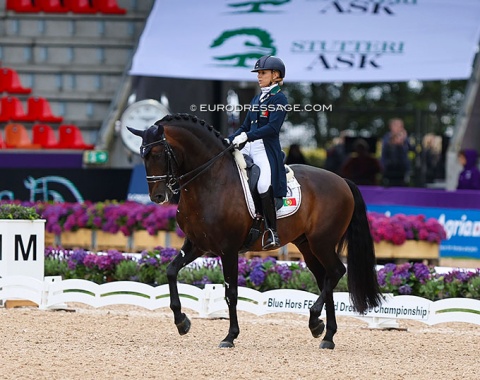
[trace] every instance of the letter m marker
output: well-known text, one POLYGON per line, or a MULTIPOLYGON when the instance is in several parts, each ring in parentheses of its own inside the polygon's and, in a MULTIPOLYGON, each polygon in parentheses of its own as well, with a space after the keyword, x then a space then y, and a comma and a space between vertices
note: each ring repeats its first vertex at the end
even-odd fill
POLYGON ((37 252, 36 254, 37 248, 37 236, 35 235, 31 235, 28 244, 26 252, 25 250, 21 236, 22 235, 15 235, 15 261, 19 261, 19 253, 21 250, 23 260, 26 261, 29 259, 30 253, 31 248, 33 247, 33 261, 37 261, 37 252))

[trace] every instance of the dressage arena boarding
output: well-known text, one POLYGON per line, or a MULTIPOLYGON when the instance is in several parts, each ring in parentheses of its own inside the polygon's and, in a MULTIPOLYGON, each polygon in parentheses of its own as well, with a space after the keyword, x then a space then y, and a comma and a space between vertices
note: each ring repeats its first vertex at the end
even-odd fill
POLYGON ((261 293, 252 289, 240 287, 238 306, 241 332, 234 349, 216 348, 228 323, 223 285, 208 285, 203 289, 179 283, 182 304, 192 320, 192 330, 185 336, 178 335, 169 306, 168 285, 154 287, 136 282, 113 282, 100 285, 84 280, 63 280, 58 277, 46 277, 44 282, 22 276, 9 276, 0 279, 0 299, 21 299, 36 303, 38 307, 1 309, 0 334, 3 349, 0 358, 4 370, 0 374, 0 379, 48 379, 91 378, 122 379, 126 378, 181 379, 194 376, 203 379, 242 379, 252 375, 262 379, 315 379, 328 376, 337 379, 432 379, 435 375, 447 379, 477 379, 480 375, 478 356, 480 349, 480 301, 471 299, 448 299, 434 302, 414 296, 387 297, 381 308, 360 316, 352 310, 347 293, 334 293, 338 325, 335 350, 319 350, 320 339, 313 339, 308 330, 308 309, 318 295, 294 290, 275 290, 261 293))

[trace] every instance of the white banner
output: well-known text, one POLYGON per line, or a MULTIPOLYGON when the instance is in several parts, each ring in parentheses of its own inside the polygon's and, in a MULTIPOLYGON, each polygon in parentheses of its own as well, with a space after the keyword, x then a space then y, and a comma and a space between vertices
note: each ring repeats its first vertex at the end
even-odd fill
POLYGON ((286 65, 286 81, 329 82, 361 82, 423 80, 464 79, 469 77, 480 37, 480 0, 285 0, 156 0, 133 60, 130 75, 203 79, 256 81, 256 76, 250 71, 257 59, 263 55, 275 55, 283 59, 286 65))

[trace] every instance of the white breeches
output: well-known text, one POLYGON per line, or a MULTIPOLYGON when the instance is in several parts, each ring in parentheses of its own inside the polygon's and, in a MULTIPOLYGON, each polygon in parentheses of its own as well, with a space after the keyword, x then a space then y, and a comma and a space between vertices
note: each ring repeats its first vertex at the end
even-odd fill
POLYGON ((242 148, 241 153, 245 154, 251 157, 254 162, 260 169, 260 175, 257 186, 258 192, 262 194, 268 191, 268 190, 271 185, 271 169, 262 139, 251 142, 247 142, 243 149, 242 148))

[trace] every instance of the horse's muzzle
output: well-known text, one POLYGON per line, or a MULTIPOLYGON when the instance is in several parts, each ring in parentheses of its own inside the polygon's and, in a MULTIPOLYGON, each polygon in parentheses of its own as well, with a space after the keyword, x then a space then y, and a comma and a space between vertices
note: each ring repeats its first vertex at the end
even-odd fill
POLYGON ((159 204, 162 204, 168 202, 169 198, 168 193, 158 193, 156 194, 150 194, 150 198, 152 202, 159 204))

